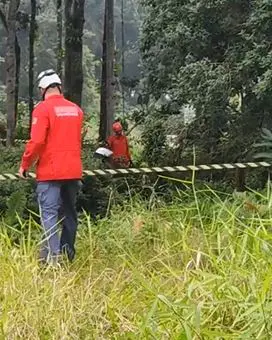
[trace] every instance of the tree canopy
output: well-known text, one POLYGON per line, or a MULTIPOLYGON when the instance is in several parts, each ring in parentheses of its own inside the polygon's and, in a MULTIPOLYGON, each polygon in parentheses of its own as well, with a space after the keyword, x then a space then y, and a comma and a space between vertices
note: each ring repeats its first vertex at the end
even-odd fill
POLYGON ((265 0, 258 1, 216 0, 212 1, 202 0, 188 1, 162 0, 143 1, 146 11, 141 40, 141 49, 149 92, 156 98, 167 95, 171 97, 171 103, 176 103, 177 113, 184 104, 190 104, 195 110, 196 118, 188 129, 186 145, 197 145, 205 153, 216 159, 233 160, 242 155, 263 125, 271 126, 271 110, 272 106, 271 87, 271 66, 272 2, 265 0))

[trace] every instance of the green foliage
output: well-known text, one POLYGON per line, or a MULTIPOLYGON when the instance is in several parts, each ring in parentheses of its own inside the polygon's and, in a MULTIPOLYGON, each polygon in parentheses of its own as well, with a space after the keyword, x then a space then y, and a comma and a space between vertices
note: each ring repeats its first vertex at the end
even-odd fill
POLYGON ((266 150, 265 151, 257 153, 255 156, 255 158, 270 162, 272 161, 272 133, 271 131, 267 129, 263 129, 262 131, 262 135, 261 136, 263 141, 254 145, 256 149, 257 148, 260 148, 264 150, 266 150))
MULTIPOLYGON (((0 192, 0 213, 6 215, 8 223, 15 223, 17 213, 21 215, 21 217, 28 217, 30 211, 35 210, 36 206, 34 196, 34 185, 33 181, 16 181, 9 180, 5 181, 1 181, 0 192)), ((0 166, 0 173, 14 173, 18 171, 20 160, 23 150, 23 146, 14 148, 6 148, 0 146, 1 163, 0 166)))
MULTIPOLYGON (((243 160, 250 157, 250 148, 258 136, 260 127, 272 127, 271 111, 272 107, 271 92, 271 21, 271 3, 265 0, 252 2, 242 1, 217 0, 212 2, 208 2, 204 0, 194 1, 183 1, 179 4, 174 0, 151 0, 143 2, 146 12, 141 40, 141 49, 149 93, 157 99, 162 98, 168 95, 173 103, 180 108, 186 104, 192 106, 196 115, 195 119, 188 127, 185 140, 183 137, 178 153, 182 159, 192 152, 193 146, 199 151, 200 159, 208 159, 213 162, 243 160)), ((171 114, 176 113, 168 107, 164 106, 166 113, 171 114)))
POLYGON ((165 127, 163 119, 150 119, 146 121, 144 130, 142 134, 142 141, 145 146, 143 153, 143 160, 147 162, 148 165, 152 166, 165 164, 166 148, 166 134, 165 127))
POLYGON ((13 171, 18 170, 18 163, 20 162, 20 158, 24 148, 23 144, 15 147, 9 148, 3 147, 5 146, 0 146, 0 153, 1 157, 0 170, 1 172, 6 171, 13 171))
MULTIPOLYGON (((1 119, 3 115, 4 117, 6 100, 5 86, 0 86, 0 117, 1 119)), ((1 64, 1 59, 0 62, 1 64)))
POLYGON ((87 121, 90 117, 94 116, 98 116, 99 112, 99 90, 98 83, 95 77, 95 71, 99 64, 95 57, 90 50, 85 44, 83 47, 83 75, 84 73, 83 91, 82 106, 84 110, 85 114, 85 120, 87 121))
POLYGON ((28 103, 27 103, 23 101, 19 101, 18 106, 18 114, 16 128, 16 137, 17 139, 28 140, 29 138, 29 117, 30 115, 29 110, 28 103))
MULTIPOLYGON (((23 101, 19 101, 18 106, 18 113, 16 125, 16 129, 15 133, 16 139, 20 139, 27 140, 29 137, 29 129, 28 125, 29 117, 29 112, 27 103, 23 101)), ((2 115, 0 110, 0 138, 6 139, 6 117, 4 111, 2 115)), ((1 104, 1 93, 0 95, 0 106, 1 104)), ((5 104, 3 100, 3 109, 5 106, 5 104)))
POLYGON ((13 228, 17 221, 17 216, 23 216, 24 211, 26 207, 27 199, 27 198, 24 191, 22 190, 15 190, 7 199, 7 210, 5 216, 6 223, 13 226, 13 228))
POLYGON ((183 195, 170 206, 158 203, 148 209, 141 202, 132 201, 124 207, 117 207, 105 218, 94 224, 88 215, 82 215, 76 247, 77 253, 75 262, 56 269, 50 268, 40 268, 37 262, 37 225, 30 219, 28 235, 19 234, 18 246, 14 247, 7 233, 6 226, 0 226, 0 263, 1 305, 2 315, 0 333, 1 338, 45 339, 50 337, 55 339, 72 337, 86 339, 91 337, 95 339, 252 339, 269 339, 272 331, 271 306, 271 209, 271 196, 269 192, 246 195, 225 195, 222 200, 217 193, 207 188, 192 195, 187 192, 187 200, 183 195))

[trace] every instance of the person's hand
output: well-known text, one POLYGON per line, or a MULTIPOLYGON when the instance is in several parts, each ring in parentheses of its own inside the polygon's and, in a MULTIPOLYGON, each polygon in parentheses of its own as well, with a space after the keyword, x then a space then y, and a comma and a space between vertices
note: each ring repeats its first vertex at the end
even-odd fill
POLYGON ((110 149, 109 143, 107 141, 103 141, 103 147, 110 149))
POLYGON ((26 179, 27 175, 26 170, 21 167, 19 169, 18 175, 19 173, 19 177, 24 178, 22 179, 26 179))

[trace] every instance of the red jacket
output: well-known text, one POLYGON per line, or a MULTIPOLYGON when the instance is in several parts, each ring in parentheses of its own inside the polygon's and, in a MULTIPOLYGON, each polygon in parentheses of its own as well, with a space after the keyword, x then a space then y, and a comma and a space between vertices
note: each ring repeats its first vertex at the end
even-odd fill
POLYGON ((108 138, 107 143, 110 149, 113 153, 112 158, 117 161, 119 160, 123 160, 126 164, 127 163, 131 160, 131 157, 129 149, 128 140, 126 136, 124 135, 113 135, 108 138))
POLYGON ((31 139, 27 144, 22 159, 21 166, 24 170, 28 170, 31 165, 37 161, 36 170, 37 180, 42 181, 51 180, 80 179, 82 175, 81 148, 81 131, 83 120, 83 112, 77 105, 67 100, 61 95, 52 95, 37 105, 34 110, 32 116, 31 139))

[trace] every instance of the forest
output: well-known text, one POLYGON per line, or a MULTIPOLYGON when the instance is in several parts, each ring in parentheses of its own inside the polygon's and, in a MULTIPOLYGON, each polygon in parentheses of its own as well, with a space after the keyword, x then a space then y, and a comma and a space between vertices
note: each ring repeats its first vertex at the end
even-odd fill
POLYGON ((270 339, 272 335, 271 291, 272 273, 271 261, 272 249, 271 217, 272 196, 270 174, 272 157, 272 1, 267 0, 0 0, 0 282, 1 288, 0 337, 6 339, 270 339), (95 152, 112 134, 112 123, 121 122, 129 143, 132 169, 102 176, 84 175, 77 199, 77 209, 79 221, 75 261, 58 267, 41 268, 37 260, 42 226, 35 190, 36 182, 33 178, 19 179, 17 175, 25 145, 30 136, 33 110, 42 99, 39 92, 37 78, 41 71, 55 69, 62 82, 63 96, 81 107, 84 114, 82 137, 82 158, 84 170, 92 171, 107 170, 104 162, 95 157, 95 152), (189 171, 170 171, 169 167, 191 167, 189 171), (192 170, 202 165, 202 171, 192 170), (167 168, 160 173, 155 169, 167 168))

